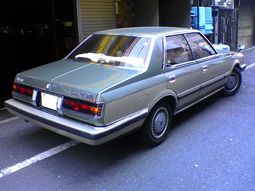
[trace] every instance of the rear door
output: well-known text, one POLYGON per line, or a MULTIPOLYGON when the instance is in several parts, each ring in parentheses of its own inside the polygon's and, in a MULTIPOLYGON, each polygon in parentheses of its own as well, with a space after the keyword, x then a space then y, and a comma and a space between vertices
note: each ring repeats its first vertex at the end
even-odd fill
POLYGON ((178 101, 177 110, 182 109, 199 99, 200 94, 200 90, 202 81, 201 76, 202 75, 200 66, 195 60, 186 39, 185 39, 184 35, 180 34, 181 35, 176 35, 166 36, 165 41, 165 61, 164 74, 166 78, 167 83, 167 87, 175 92, 178 97, 178 101))
POLYGON ((229 70, 229 66, 225 63, 226 61, 225 57, 217 53, 212 46, 205 37, 204 37, 199 33, 191 33, 184 35, 187 39, 192 50, 194 56, 197 62, 201 69, 202 73, 202 83, 201 96, 203 97, 213 92, 218 89, 223 85, 225 84, 227 75, 229 70))

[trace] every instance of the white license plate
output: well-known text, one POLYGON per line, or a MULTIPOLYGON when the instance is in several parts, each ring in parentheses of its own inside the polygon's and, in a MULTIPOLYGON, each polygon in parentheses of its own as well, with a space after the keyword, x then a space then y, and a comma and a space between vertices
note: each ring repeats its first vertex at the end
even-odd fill
POLYGON ((49 94, 42 92, 41 93, 41 102, 42 106, 56 111, 57 109, 58 97, 54 95, 49 94))

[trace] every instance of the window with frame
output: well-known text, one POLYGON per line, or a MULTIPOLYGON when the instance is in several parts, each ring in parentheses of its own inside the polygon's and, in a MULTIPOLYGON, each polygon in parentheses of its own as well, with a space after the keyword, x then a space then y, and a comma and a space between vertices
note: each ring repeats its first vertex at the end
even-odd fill
POLYGON ((203 38, 201 34, 197 33, 190 33, 192 34, 187 34, 185 35, 189 43, 194 54, 195 59, 196 59, 207 57, 216 54, 216 53, 212 46, 203 38))
POLYGON ((185 39, 184 35, 172 35, 174 36, 170 36, 166 37, 166 60, 167 64, 175 65, 176 64, 187 62, 191 60, 193 60, 193 56, 189 46, 186 39, 185 39))

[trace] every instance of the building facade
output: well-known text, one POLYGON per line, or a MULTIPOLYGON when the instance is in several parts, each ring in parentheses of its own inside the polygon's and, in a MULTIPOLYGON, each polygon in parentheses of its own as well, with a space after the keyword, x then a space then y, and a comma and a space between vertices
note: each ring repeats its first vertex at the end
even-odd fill
POLYGON ((103 30, 111 28, 116 28, 138 26, 171 26, 190 27, 190 19, 189 15, 190 7, 190 1, 168 0, 102 0, 77 0, 77 13, 79 33, 79 41, 87 37, 91 33, 99 30, 103 30))
POLYGON ((183 1, 175 0, 93 0, 76 0, 77 10, 78 36, 79 42, 81 41, 93 32, 104 29, 137 26, 169 26, 190 27, 198 29, 203 33, 214 43, 220 43, 229 45, 232 50, 236 50, 240 44, 249 47, 254 45, 254 26, 255 0, 190 0, 183 1))
POLYGON ((198 29, 202 32, 209 37, 212 42, 218 44, 220 43, 229 45, 232 50, 236 50, 240 45, 244 45, 247 47, 254 46, 254 26, 255 0, 194 0, 190 2, 192 7, 191 10, 194 13, 193 18, 194 16, 191 26, 198 29))

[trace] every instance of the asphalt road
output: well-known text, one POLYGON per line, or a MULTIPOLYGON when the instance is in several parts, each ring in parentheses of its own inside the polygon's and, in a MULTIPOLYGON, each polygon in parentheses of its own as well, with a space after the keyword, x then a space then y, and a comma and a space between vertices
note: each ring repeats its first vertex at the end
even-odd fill
MULTIPOLYGON (((174 126, 165 142, 156 148, 150 149, 141 145, 135 133, 101 146, 94 147, 79 143, 73 143, 65 148, 65 142, 69 144, 71 140, 19 119, 10 120, 11 116, 3 111, 0 111, 0 189, 5 191, 12 190, 16 191, 59 190, 113 191, 118 190, 203 190, 254 190, 255 180, 255 104, 255 67, 251 67, 243 73, 243 83, 239 92, 234 97, 224 97, 216 95, 184 112, 174 117, 174 126), (12 172, 5 170, 15 165, 12 172)), ((247 65, 255 64, 254 50, 245 51, 247 65)))

